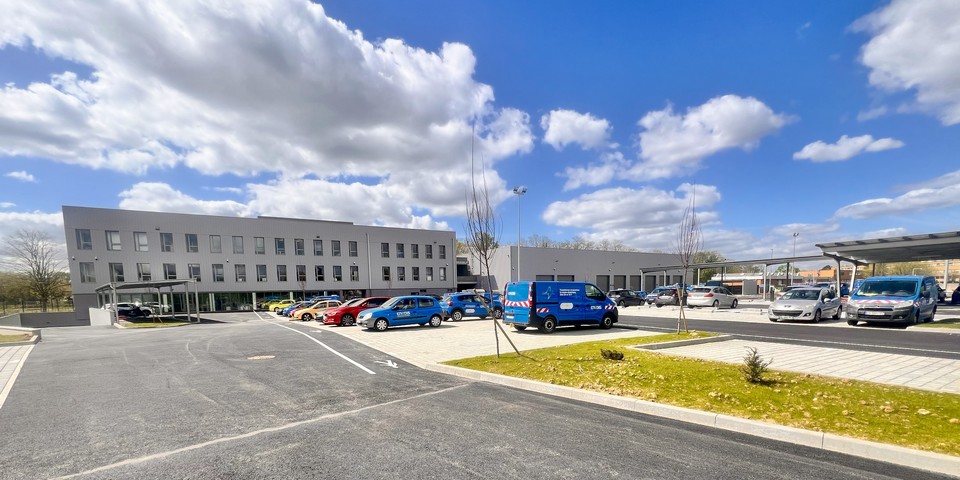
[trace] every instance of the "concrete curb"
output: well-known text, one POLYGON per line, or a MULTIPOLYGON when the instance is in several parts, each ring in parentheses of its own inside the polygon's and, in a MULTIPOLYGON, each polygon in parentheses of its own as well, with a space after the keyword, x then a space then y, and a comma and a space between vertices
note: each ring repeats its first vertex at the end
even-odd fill
POLYGON ((631 348, 647 350, 657 350, 683 346, 720 342, 734 339, 734 337, 729 335, 720 335, 716 336, 706 337, 693 339, 647 344, 638 345, 630 347, 631 348))
POLYGON ((960 457, 922 451, 896 446, 752 420, 602 393, 582 390, 571 387, 549 384, 541 382, 440 364, 427 364, 423 368, 432 371, 539 393, 601 405, 745 434, 890 463, 953 476, 960 478, 960 457))

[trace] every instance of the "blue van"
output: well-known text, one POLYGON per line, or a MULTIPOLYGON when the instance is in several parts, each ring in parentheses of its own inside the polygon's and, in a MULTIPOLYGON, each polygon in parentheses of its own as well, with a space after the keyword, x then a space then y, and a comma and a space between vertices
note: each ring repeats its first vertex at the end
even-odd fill
POLYGON ((429 296, 400 296, 391 298, 378 307, 366 310, 361 313, 357 320, 361 326, 379 331, 383 331, 392 326, 417 324, 422 326, 429 324, 432 328, 441 326, 443 312, 437 299, 429 296))
POLYGON ((536 327, 541 333, 552 333, 558 326, 571 325, 595 324, 607 330, 618 320, 618 311, 614 302, 605 295, 603 291, 593 284, 580 282, 536 281, 509 282, 504 288, 504 310, 503 323, 512 325, 517 330, 522 331, 529 327, 536 327))
POLYGON ((858 321, 913 324, 933 321, 937 306, 937 283, 933 276, 881 276, 864 279, 852 292, 845 306, 845 313, 848 325, 857 325, 858 321))

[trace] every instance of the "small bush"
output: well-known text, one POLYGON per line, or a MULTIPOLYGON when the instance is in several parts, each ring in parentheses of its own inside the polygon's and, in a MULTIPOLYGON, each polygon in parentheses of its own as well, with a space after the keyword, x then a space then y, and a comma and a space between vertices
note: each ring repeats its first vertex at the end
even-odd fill
POLYGON ((744 363, 740 368, 741 373, 743 373, 745 380, 751 383, 759 383, 763 382, 763 375, 767 370, 772 361, 764 361, 757 351, 755 347, 748 347, 748 352, 744 359, 744 363))
POLYGON ((624 358, 624 354, 622 352, 614 350, 601 349, 601 354, 603 358, 610 360, 621 360, 624 358))

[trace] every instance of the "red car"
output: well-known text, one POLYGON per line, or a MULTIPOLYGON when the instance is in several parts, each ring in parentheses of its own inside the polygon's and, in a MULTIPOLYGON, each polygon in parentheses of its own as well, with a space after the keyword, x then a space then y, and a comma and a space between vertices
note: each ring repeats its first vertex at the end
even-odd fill
POLYGON ((343 305, 328 310, 323 313, 322 322, 329 325, 337 325, 348 326, 356 324, 356 319, 361 311, 368 309, 378 307, 387 301, 391 297, 368 297, 349 301, 343 305))

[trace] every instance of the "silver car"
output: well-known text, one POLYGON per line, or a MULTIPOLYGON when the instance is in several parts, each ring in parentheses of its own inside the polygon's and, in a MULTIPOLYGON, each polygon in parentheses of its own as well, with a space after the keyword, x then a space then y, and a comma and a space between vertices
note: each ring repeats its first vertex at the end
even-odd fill
POLYGON ((811 288, 796 288, 784 293, 782 297, 771 304, 768 311, 768 319, 774 322, 782 320, 809 320, 815 323, 820 321, 825 315, 833 319, 839 319, 842 306, 841 300, 834 290, 830 289, 809 287, 811 288))
POLYGON ((712 307, 716 308, 723 307, 736 308, 738 304, 738 299, 727 288, 720 286, 702 286, 695 287, 688 293, 687 300, 687 305, 691 307, 712 307))

